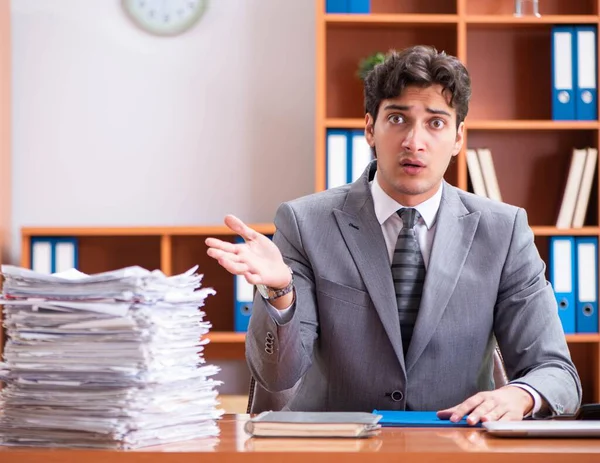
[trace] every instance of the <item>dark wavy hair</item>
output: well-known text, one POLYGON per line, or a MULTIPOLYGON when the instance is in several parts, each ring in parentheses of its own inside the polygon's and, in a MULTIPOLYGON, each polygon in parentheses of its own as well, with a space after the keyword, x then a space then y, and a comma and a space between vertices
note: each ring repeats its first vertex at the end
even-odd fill
POLYGON ((457 128, 467 115, 469 102, 471 95, 471 81, 466 67, 455 57, 447 54, 443 51, 439 52, 433 47, 418 45, 399 51, 391 50, 386 56, 385 61, 375 66, 365 79, 364 86, 365 112, 372 115, 374 121, 376 121, 380 105, 382 100, 398 97, 407 86, 427 87, 438 84, 442 86, 444 95, 448 100, 449 106, 455 109, 457 118, 457 128))

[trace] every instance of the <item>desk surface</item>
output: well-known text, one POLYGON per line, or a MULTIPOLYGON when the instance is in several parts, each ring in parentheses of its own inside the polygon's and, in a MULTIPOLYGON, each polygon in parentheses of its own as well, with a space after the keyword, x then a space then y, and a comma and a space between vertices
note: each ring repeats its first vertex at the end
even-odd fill
POLYGON ((39 449, 0 447, 0 463, 102 463, 199 463, 226 462, 255 463, 277 462, 292 463, 323 463, 332 461, 379 463, 393 461, 426 463, 443 461, 448 463, 485 462, 507 462, 526 461, 530 463, 569 462, 600 462, 600 439, 515 439, 497 438, 487 435, 482 429, 438 429, 384 428, 379 436, 366 439, 331 439, 249 438, 242 429, 249 415, 225 415, 220 422, 221 434, 218 438, 203 439, 129 451, 39 449))

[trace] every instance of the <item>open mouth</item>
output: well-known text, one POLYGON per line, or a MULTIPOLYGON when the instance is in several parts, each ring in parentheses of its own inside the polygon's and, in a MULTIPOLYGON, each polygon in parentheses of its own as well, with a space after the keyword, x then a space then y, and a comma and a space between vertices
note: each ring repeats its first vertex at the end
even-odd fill
POLYGON ((425 165, 419 161, 413 160, 405 160, 401 162, 402 167, 417 168, 421 168, 425 167, 425 165))

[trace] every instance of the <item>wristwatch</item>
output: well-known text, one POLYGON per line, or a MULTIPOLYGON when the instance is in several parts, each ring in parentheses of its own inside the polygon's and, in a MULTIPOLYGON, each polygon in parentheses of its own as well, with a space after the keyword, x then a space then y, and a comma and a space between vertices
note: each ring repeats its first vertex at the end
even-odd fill
POLYGON ((257 284, 256 287, 259 292, 264 299, 269 300, 273 300, 283 296, 289 293, 293 290, 293 273, 292 269, 288 266, 291 276, 290 282, 286 287, 282 288, 274 288, 261 284, 257 284))

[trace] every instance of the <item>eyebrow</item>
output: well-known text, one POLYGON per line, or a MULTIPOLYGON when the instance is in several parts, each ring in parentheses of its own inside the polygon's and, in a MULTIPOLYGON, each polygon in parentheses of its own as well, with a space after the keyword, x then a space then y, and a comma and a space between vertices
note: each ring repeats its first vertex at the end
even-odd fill
MULTIPOLYGON (((392 104, 385 106, 384 110, 390 110, 409 111, 411 108, 411 106, 392 104)), ((439 109, 435 109, 427 107, 425 111, 432 114, 445 115, 451 117, 450 113, 444 110, 439 109)))

